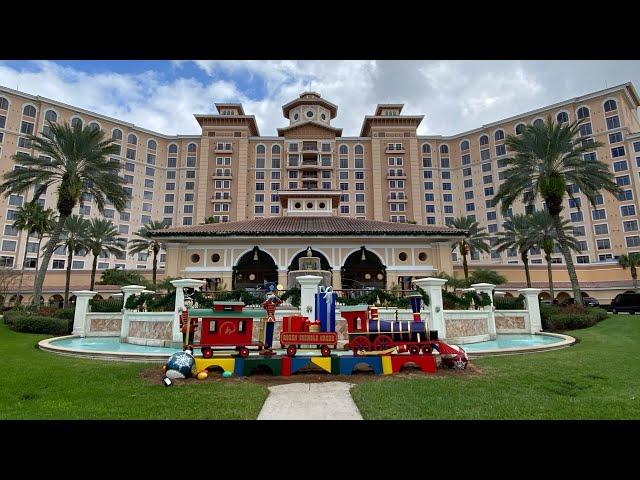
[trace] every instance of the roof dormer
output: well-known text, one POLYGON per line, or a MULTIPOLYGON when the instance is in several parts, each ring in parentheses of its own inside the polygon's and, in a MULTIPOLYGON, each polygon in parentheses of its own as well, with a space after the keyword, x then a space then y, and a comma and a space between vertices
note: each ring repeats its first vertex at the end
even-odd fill
POLYGON ((238 103, 216 103, 215 106, 217 110, 219 115, 240 116, 244 116, 245 114, 242 105, 238 103))

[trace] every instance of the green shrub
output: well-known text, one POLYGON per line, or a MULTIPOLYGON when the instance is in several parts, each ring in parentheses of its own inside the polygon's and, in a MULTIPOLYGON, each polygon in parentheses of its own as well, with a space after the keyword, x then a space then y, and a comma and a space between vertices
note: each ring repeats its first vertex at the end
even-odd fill
POLYGON ((67 308, 57 309, 57 310, 53 315, 54 317, 67 320, 73 320, 74 318, 75 312, 75 308, 73 307, 69 307, 67 308))
POLYGON ((598 322, 607 318, 607 312, 601 308, 569 306, 567 307, 561 307, 542 304, 540 307, 542 324, 543 329, 547 331, 554 331, 571 330, 585 328, 595 325, 598 322))
POLYGON ((120 300, 107 300, 93 299, 88 302, 91 308, 91 312, 98 312, 103 313, 110 312, 108 313, 116 312, 120 312, 123 307, 123 302, 120 300))
POLYGON ((494 296, 493 302, 496 310, 521 310, 525 309, 524 302, 524 296, 521 295, 518 297, 494 296))
POLYGON ((55 335, 66 335, 70 333, 71 322, 67 320, 53 317, 49 317, 34 315, 22 315, 14 318, 13 323, 13 329, 19 332, 30 333, 50 334, 55 335))

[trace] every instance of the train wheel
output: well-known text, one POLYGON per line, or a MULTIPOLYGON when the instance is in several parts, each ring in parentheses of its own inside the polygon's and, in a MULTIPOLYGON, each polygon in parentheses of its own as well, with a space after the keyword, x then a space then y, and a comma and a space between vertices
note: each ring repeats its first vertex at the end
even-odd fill
POLYGON ((239 355, 241 358, 245 358, 249 356, 249 349, 245 347, 241 347, 239 350, 239 355))
POLYGON ((428 355, 432 354, 432 348, 431 346, 427 344, 422 347, 422 350, 423 354, 428 355))
POLYGON ((416 345, 411 345, 409 348, 409 353, 412 355, 418 355, 420 351, 420 348, 416 345))
POLYGON ((368 338, 363 336, 356 336, 350 343, 350 347, 356 356, 361 349, 367 351, 371 350, 371 344, 368 338))
POLYGON ((320 349, 321 355, 324 357, 329 357, 331 353, 331 352, 330 348, 326 345, 322 345, 320 349))
POLYGON ((384 335, 380 335, 375 338, 373 345, 373 349, 376 350, 385 350, 393 347, 393 340, 390 336, 384 335))
POLYGON ((289 345, 291 346, 287 347, 287 355, 290 357, 295 357, 296 353, 297 353, 297 349, 295 345, 289 345))
POLYGON ((207 359, 211 358, 213 353, 212 349, 209 347, 203 347, 201 350, 203 357, 207 359))

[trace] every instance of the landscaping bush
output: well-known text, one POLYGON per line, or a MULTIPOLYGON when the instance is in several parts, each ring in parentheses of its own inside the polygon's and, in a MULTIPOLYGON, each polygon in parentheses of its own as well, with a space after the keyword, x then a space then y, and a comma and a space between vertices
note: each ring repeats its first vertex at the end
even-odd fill
POLYGON ((118 312, 122 310, 123 306, 123 302, 120 300, 107 300, 93 299, 88 302, 91 308, 91 312, 109 313, 118 312))
POLYGON ((599 308, 570 306, 566 307, 561 307, 542 304, 540 308, 542 324, 543 329, 547 331, 557 331, 578 329, 590 327, 607 318, 607 312, 603 309, 599 308))
POLYGON ((74 319, 75 312, 75 308, 73 307, 70 307, 66 308, 56 309, 56 310, 53 315, 54 317, 67 320, 71 320, 70 321, 74 319))
POLYGON ((524 297, 525 296, 521 295, 518 297, 494 296, 493 302, 496 310, 521 310, 525 309, 524 302, 524 297))
POLYGON ((13 329, 19 332, 30 333, 50 334, 55 335, 66 335, 70 333, 70 323, 68 320, 52 317, 33 315, 22 315, 14 318, 13 323, 13 329))

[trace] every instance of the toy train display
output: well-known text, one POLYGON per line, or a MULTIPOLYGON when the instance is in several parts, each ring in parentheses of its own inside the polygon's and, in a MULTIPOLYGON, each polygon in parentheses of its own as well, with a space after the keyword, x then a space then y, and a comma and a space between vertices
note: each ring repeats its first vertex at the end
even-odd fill
MULTIPOLYGON (((348 341, 344 348, 352 351, 354 356, 377 355, 408 352, 412 355, 432 355, 436 350, 444 365, 460 369, 466 367, 468 360, 463 348, 450 345, 438 339, 437 331, 429 331, 427 323, 422 320, 420 315, 421 297, 417 294, 410 297, 413 314, 412 321, 380 320, 376 307, 366 305, 344 306, 340 307, 340 314, 346 320, 348 341)), ((200 349, 204 358, 211 358, 215 349, 236 349, 238 357, 245 358, 251 353, 249 347, 257 349, 262 355, 273 355, 270 337, 264 341, 253 341, 253 330, 256 321, 266 317, 263 309, 245 309, 243 302, 214 302, 212 309, 186 309, 182 312, 181 321, 185 342, 185 349, 200 349), (194 335, 198 327, 200 332, 199 342, 194 342, 194 335)), ((284 317, 279 340, 281 348, 286 349, 286 356, 294 357, 302 345, 318 349, 323 357, 329 357, 338 344, 334 318, 329 320, 330 314, 336 309, 319 308, 326 317, 324 321, 312 321, 303 316, 284 317)), ((275 308, 269 308, 267 318, 273 322, 275 308)))

